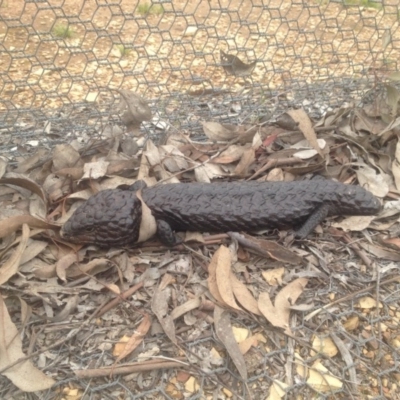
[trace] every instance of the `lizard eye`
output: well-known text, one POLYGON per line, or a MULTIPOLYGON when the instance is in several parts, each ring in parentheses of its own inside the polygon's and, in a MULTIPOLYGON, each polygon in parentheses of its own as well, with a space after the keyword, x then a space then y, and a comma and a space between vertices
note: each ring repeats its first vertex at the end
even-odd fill
POLYGON ((94 227, 87 227, 84 229, 86 233, 90 233, 94 231, 94 227))

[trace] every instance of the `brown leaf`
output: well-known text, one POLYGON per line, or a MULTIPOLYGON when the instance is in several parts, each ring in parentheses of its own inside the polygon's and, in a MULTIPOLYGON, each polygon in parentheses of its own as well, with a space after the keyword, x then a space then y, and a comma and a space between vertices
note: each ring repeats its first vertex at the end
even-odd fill
MULTIPOLYGON (((4 157, 0 157, 0 178, 2 178, 5 173, 7 169, 8 162, 7 161, 4 157)), ((19 172, 21 171, 16 171, 19 172)))
POLYGON ((213 297, 221 304, 225 304, 224 301, 221 296, 218 287, 216 277, 216 273, 218 265, 219 254, 217 250, 214 254, 208 267, 208 271, 209 275, 207 281, 209 290, 213 297))
POLYGON ((258 307, 261 312, 264 316, 273 326, 282 328, 285 330, 289 330, 289 323, 288 319, 286 320, 287 315, 280 315, 277 310, 272 303, 268 293, 262 292, 259 296, 258 303, 258 307))
POLYGON ((53 160, 54 170, 56 171, 64 168, 79 167, 83 165, 83 162, 78 151, 74 149, 71 145, 67 144, 62 144, 55 146, 53 153, 53 160))
POLYGON ((376 217, 374 216, 353 216, 345 218, 341 221, 335 222, 331 225, 336 228, 340 228, 347 232, 348 231, 361 231, 369 227, 371 223, 376 217))
POLYGON ((133 352, 140 344, 143 340, 149 330, 151 326, 151 319, 149 315, 145 314, 143 319, 140 325, 136 329, 133 334, 123 348, 117 359, 114 364, 117 364, 121 360, 133 352))
POLYGON ((121 96, 119 107, 120 112, 127 108, 123 114, 122 120, 125 125, 129 125, 135 123, 140 123, 144 121, 150 121, 152 118, 152 114, 151 109, 146 101, 143 97, 136 93, 130 90, 126 89, 120 89, 122 90, 117 90, 121 96))
POLYGON ((258 343, 257 337, 255 336, 250 336, 238 344, 240 350, 243 355, 247 353, 250 349, 252 347, 256 347, 258 343))
POLYGON ((68 268, 78 261, 78 255, 72 252, 65 255, 59 260, 58 260, 56 264, 56 268, 57 276, 66 283, 67 278, 66 277, 66 272, 68 268))
POLYGON ((74 180, 78 180, 82 178, 83 174, 83 168, 81 167, 73 167, 69 168, 64 168, 57 171, 56 172, 57 175, 59 176, 66 177, 70 177, 74 180))
POLYGON ((231 283, 231 257, 230 250, 224 246, 220 246, 216 253, 217 255, 216 280, 219 292, 225 304, 237 310, 241 310, 237 304, 235 300, 231 283))
POLYGON ((232 233, 231 235, 243 246, 249 249, 249 251, 265 257, 270 257, 276 260, 293 265, 302 265, 304 262, 302 258, 295 253, 280 245, 275 242, 262 239, 255 238, 247 234, 232 233))
MULTIPOLYGON (((39 162, 44 159, 48 152, 49 151, 42 147, 37 150, 34 155, 30 156, 26 158, 22 161, 18 163, 18 166, 14 171, 18 173, 25 173, 33 167, 39 162)), ((0 174, 0 178, 1 176, 3 174, 0 174)))
POLYGON ((144 155, 147 160, 148 160, 149 165, 153 167, 161 164, 161 158, 159 150, 154 144, 151 140, 148 140, 146 145, 146 149, 143 153, 142 159, 144 155))
POLYGON ((22 255, 20 263, 22 265, 38 256, 48 245, 48 243, 44 241, 32 240, 30 240, 27 246, 22 255))
POLYGON ((175 147, 171 145, 164 145, 159 148, 160 155, 163 159, 162 163, 169 172, 175 173, 187 169, 190 165, 185 156, 180 150, 175 147))
POLYGON ((275 305, 273 305, 268 294, 269 293, 260 293, 258 304, 259 309, 262 313, 273 326, 283 328, 287 334, 292 334, 289 326, 290 310, 292 306, 303 291, 308 281, 306 278, 298 278, 290 283, 278 293, 275 299, 275 305))
POLYGON ((383 259, 392 260, 390 261, 400 262, 400 253, 397 251, 395 251, 388 249, 383 248, 383 247, 372 244, 371 243, 359 242, 359 244, 363 249, 379 258, 383 259))
POLYGON ((326 367, 318 360, 311 367, 309 371, 309 376, 307 380, 307 384, 315 390, 319 392, 330 392, 338 390, 342 388, 343 382, 338 378, 332 375, 326 367))
POLYGON ((201 298, 197 297, 187 301, 181 305, 175 308, 171 313, 171 318, 175 320, 176 319, 190 311, 198 308, 202 305, 202 301, 201 298))
POLYGON ((298 125, 299 128, 312 147, 318 152, 320 156, 324 158, 323 150, 321 149, 317 140, 317 136, 310 119, 304 110, 305 109, 298 109, 296 110, 289 110, 287 113, 298 125))
POLYGON ((213 159, 213 163, 228 164, 234 162, 240 159, 245 151, 245 147, 244 146, 236 145, 231 145, 217 157, 213 159))
POLYGON ((142 204, 142 214, 139 232, 139 237, 137 242, 143 242, 147 240, 156 234, 157 230, 157 224, 155 219, 151 211, 142 198, 141 194, 142 190, 141 189, 136 192, 136 195, 142 204))
POLYGON ((107 170, 109 165, 109 162, 104 160, 100 160, 95 162, 85 163, 83 168, 84 174, 81 179, 98 179, 103 177, 107 174, 107 170))
POLYGON ((266 271, 263 271, 262 274, 263 277, 270 286, 275 286, 282 285, 282 279, 285 272, 285 270, 283 267, 279 268, 278 268, 266 271))
POLYGON ((168 304, 170 296, 170 291, 167 287, 165 290, 160 290, 160 288, 157 288, 154 293, 153 298, 151 304, 151 308, 153 312, 156 316, 158 320, 164 331, 170 340, 175 344, 177 344, 174 321, 170 315, 168 315, 168 304))
POLYGON ((298 278, 285 286, 277 295, 275 299, 275 307, 279 310, 285 310, 291 307, 296 301, 299 296, 303 293, 304 289, 307 284, 308 280, 307 278, 298 278))
POLYGON ((47 199, 45 194, 41 187, 34 181, 26 176, 21 174, 13 173, 8 173, 0 180, 0 184, 11 184, 22 188, 27 189, 39 196, 39 197, 43 202, 47 211, 47 199))
POLYGON ((70 315, 74 313, 79 303, 80 296, 78 295, 74 295, 76 296, 71 296, 68 298, 66 303, 63 309, 56 315, 52 318, 52 322, 59 322, 64 321, 68 319, 70 315))
POLYGON ((237 343, 233 334, 232 328, 228 312, 224 311, 224 310, 217 306, 216 306, 214 310, 214 323, 217 336, 224 345, 227 351, 238 371, 243 380, 247 380, 247 370, 244 358, 237 343))
POLYGON ((397 190, 400 191, 400 141, 398 141, 396 145, 396 147, 394 159, 392 163, 392 172, 394 177, 397 190))
POLYGON ((240 176, 242 175, 246 175, 249 167, 255 160, 255 152, 254 148, 250 148, 246 150, 245 150, 239 162, 234 171, 235 174, 240 176))
MULTIPOLYGON (((22 343, 20 335, 15 325, 12 321, 6 307, 2 296, 0 294, 0 369, 4 368, 25 356, 22 350, 22 343)), ((49 389, 55 382, 54 380, 43 373, 34 366, 30 360, 26 360, 17 364, 11 368, 1 373, 12 381, 14 385, 24 392, 34 392, 49 389)))
POLYGON ((253 296, 248 288, 238 279, 236 277, 232 272, 230 277, 232 289, 235 297, 238 301, 245 309, 254 314, 258 315, 262 315, 258 308, 257 300, 253 296))
POLYGON ((74 263, 66 269, 66 276, 69 278, 74 278, 82 276, 86 273, 90 273, 91 275, 95 275, 101 272, 108 270, 111 266, 110 260, 106 258, 97 258, 92 260, 85 264, 81 264, 77 262, 77 257, 74 263))
POLYGON ((7 261, 3 263, 2 267, 0 269, 0 285, 6 283, 18 270, 22 256, 28 242, 29 236, 30 231, 28 225, 24 224, 22 228, 22 235, 21 240, 17 248, 11 256, 7 261))
POLYGON ((55 224, 49 223, 29 215, 21 215, 19 216, 11 217, 7 219, 3 220, 0 226, 0 238, 4 238, 18 230, 23 224, 28 224, 31 228, 50 229, 55 229, 59 230, 60 226, 55 224))
POLYGON ((383 172, 379 173, 373 168, 366 165, 359 167, 356 172, 358 181, 362 187, 368 190, 376 196, 382 198, 386 196, 389 191, 389 178, 383 172))
POLYGON ((210 121, 210 122, 202 122, 204 134, 211 140, 214 141, 228 141, 233 139, 238 136, 238 130, 236 126, 230 125, 223 125, 219 123, 210 121))

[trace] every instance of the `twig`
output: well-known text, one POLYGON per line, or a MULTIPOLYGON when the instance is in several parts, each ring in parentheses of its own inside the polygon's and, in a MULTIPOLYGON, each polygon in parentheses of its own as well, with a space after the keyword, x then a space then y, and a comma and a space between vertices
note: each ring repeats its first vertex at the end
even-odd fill
POLYGON ((176 368, 183 367, 187 370, 191 365, 179 360, 174 361, 164 360, 146 360, 148 361, 137 362, 121 366, 100 368, 94 369, 78 370, 74 371, 76 376, 81 379, 84 378, 88 378, 103 377, 113 375, 120 375, 139 372, 149 371, 161 369, 172 368, 176 368))

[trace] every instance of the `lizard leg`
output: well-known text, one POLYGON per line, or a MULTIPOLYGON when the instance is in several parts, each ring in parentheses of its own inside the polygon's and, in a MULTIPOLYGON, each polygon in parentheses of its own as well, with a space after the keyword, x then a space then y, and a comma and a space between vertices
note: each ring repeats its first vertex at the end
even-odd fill
POLYGON ((137 181, 131 185, 126 184, 122 184, 118 186, 118 189, 125 190, 127 190, 135 192, 141 189, 143 189, 147 187, 147 185, 145 181, 143 180, 139 180, 137 181))
POLYGON ((315 210, 308 218, 302 226, 296 231, 295 236, 298 239, 304 239, 310 234, 312 230, 328 216, 330 209, 330 204, 323 204, 315 210))
POLYGON ((182 243, 182 241, 173 231, 171 227, 166 221, 162 220, 158 220, 156 221, 157 225, 157 235, 161 242, 166 245, 171 247, 176 245, 182 243))
POLYGON ((141 189, 143 189, 147 187, 147 185, 145 181, 143 180, 139 180, 127 187, 127 189, 135 192, 141 189))

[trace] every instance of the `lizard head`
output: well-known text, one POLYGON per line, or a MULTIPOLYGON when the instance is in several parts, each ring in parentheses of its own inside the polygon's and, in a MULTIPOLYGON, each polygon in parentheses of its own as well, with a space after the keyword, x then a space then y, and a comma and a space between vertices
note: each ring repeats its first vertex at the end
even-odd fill
POLYGON ((74 243, 87 244, 94 244, 103 247, 122 246, 133 245, 138 239, 141 217, 141 203, 133 191, 117 189, 111 190, 108 189, 100 192, 89 198, 86 202, 79 206, 70 218, 63 226, 60 234, 66 240, 74 243))
POLYGON ((360 190, 360 187, 355 185, 345 185, 347 186, 345 190, 341 195, 340 209, 343 215, 376 215, 381 211, 382 207, 381 201, 370 192, 364 189, 360 190))

